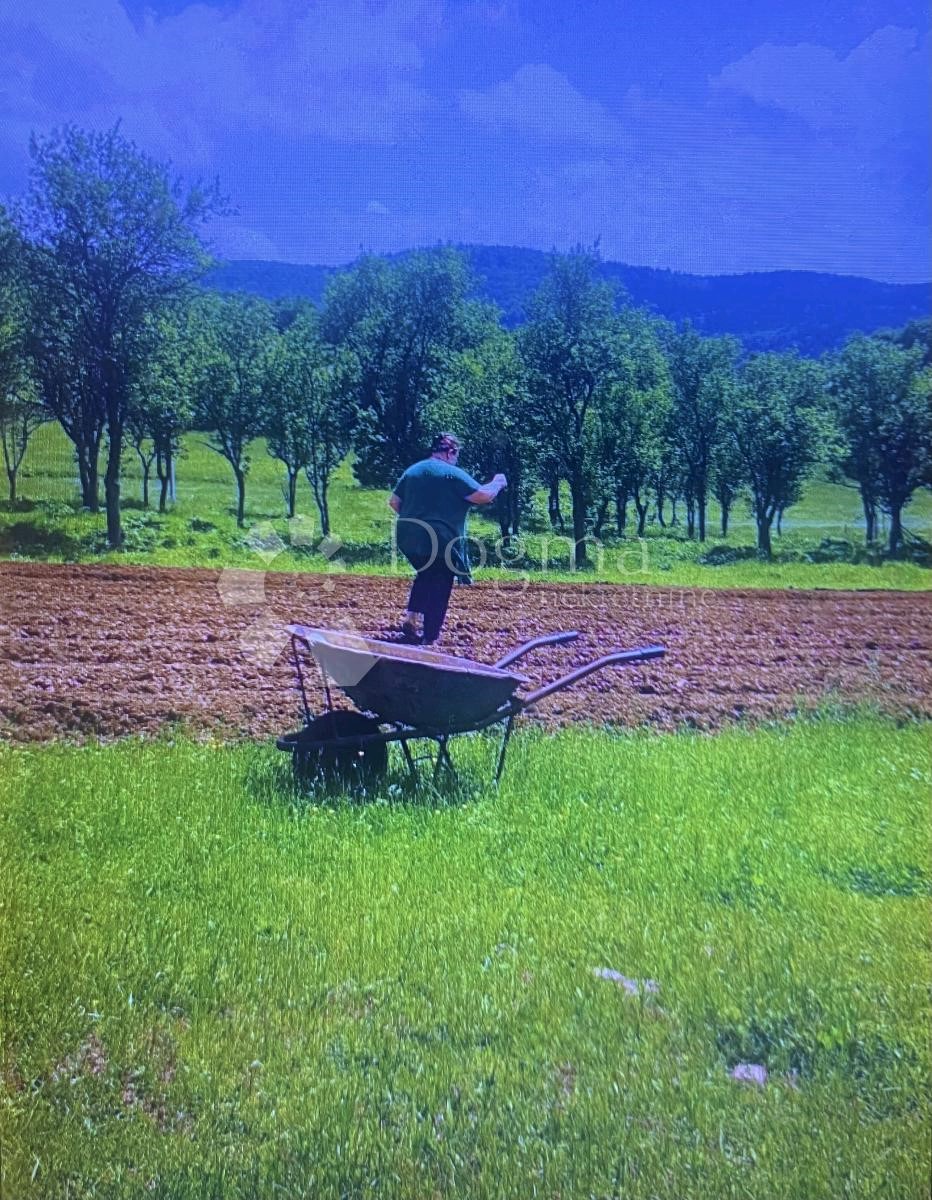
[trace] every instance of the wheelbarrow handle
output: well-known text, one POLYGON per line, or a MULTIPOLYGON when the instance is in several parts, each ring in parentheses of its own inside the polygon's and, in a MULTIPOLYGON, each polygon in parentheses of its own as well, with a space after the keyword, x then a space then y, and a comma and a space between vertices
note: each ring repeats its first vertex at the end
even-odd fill
POLYGON ((579 636, 579 631, 568 631, 538 637, 511 651, 493 665, 497 669, 501 669, 509 665, 533 649, 544 645, 563 644, 576 640, 579 636))
POLYGON ((552 694, 575 683, 592 673, 608 666, 631 664, 663 656, 667 650, 662 646, 650 646, 642 648, 616 652, 602 657, 580 667, 559 679, 535 691, 518 701, 522 709, 526 709, 552 694))

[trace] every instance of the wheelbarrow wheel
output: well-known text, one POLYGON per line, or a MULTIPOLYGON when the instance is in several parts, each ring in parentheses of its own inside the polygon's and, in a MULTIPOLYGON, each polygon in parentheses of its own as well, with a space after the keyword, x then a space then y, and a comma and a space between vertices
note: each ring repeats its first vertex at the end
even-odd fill
POLYGON ((318 717, 298 733, 287 736, 291 747, 294 776, 299 786, 306 789, 320 782, 335 782, 352 787, 374 782, 386 773, 388 762, 387 743, 375 741, 367 742, 365 738, 379 732, 380 722, 376 719, 354 711, 335 710, 318 717), (358 738, 356 745, 328 746, 327 742, 345 738, 358 738))

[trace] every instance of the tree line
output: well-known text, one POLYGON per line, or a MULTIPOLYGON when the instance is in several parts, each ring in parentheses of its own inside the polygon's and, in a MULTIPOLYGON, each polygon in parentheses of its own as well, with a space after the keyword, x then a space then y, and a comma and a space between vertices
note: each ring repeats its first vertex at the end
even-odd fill
POLYGON ((183 187, 167 167, 145 156, 115 128, 97 135, 71 127, 31 141, 30 190, 15 208, 0 211, 0 435, 12 502, 28 440, 43 420, 57 420, 73 444, 84 506, 99 511, 101 457, 109 545, 121 545, 120 470, 124 453, 138 455, 147 505, 153 472, 161 511, 171 496, 184 433, 194 430, 229 463, 236 489, 237 522, 243 525, 250 446, 258 436, 285 468, 287 515, 294 516, 297 481, 307 477, 325 534, 330 531, 328 492, 333 472, 351 449, 359 484, 389 488, 440 427, 462 430, 473 473, 506 472, 511 485, 495 504, 502 536, 519 534, 538 488, 547 491, 550 521, 572 532, 578 563, 585 563, 587 538, 644 530, 648 521, 683 525, 689 537, 706 540, 710 499, 718 502, 723 537, 738 499, 747 497, 756 522, 758 551, 770 556, 772 531, 816 468, 859 488, 869 543, 877 537, 879 513, 889 516, 889 553, 903 545, 902 512, 918 488, 932 484, 932 322, 923 319, 898 330, 852 337, 842 350, 813 360, 790 353, 745 353, 735 337, 703 337, 687 323, 678 327, 629 304, 598 276, 597 247, 556 254, 521 326, 506 331, 494 306, 476 299, 466 257, 449 248, 422 251, 395 262, 368 256, 330 279, 321 306, 204 291, 196 283, 211 264, 198 231, 226 205, 216 185, 183 187), (560 509, 564 482, 571 502, 568 515, 560 509))

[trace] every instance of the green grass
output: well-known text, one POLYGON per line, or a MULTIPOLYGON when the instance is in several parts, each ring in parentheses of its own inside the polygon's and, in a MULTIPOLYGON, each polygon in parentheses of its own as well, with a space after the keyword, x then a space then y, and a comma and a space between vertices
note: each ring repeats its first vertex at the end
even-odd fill
MULTIPOLYGON (((246 495, 247 530, 235 527, 233 477, 227 463, 193 434, 186 439, 187 454, 178 467, 178 503, 164 516, 141 507, 138 462, 132 452, 126 454, 124 486, 126 545, 118 554, 106 550, 105 517, 80 512, 76 506, 76 476, 69 444, 58 426, 49 425, 37 433, 24 465, 17 511, 0 504, 0 557, 54 561, 132 562, 171 566, 248 566, 277 570, 330 570, 333 559, 322 554, 316 510, 306 481, 299 484, 299 520, 291 525, 284 519, 281 464, 268 457, 261 442, 254 444, 246 495)), ((714 504, 709 518, 710 538, 704 545, 650 525, 645 539, 607 540, 603 558, 586 571, 570 571, 568 539, 549 535, 542 495, 526 536, 504 569, 496 525, 478 514, 472 518, 471 531, 486 543, 488 567, 477 572, 478 578, 521 577, 538 580, 599 581, 704 587, 799 587, 927 589, 932 582, 928 567, 913 561, 869 561, 864 549, 858 492, 835 484, 812 481, 801 503, 786 513, 783 536, 775 539, 775 562, 760 562, 755 554, 755 530, 745 504, 737 506, 727 542, 713 535, 719 518, 714 504)), ((334 480, 331 499, 333 532, 342 541, 336 556, 338 568, 368 573, 409 572, 407 564, 391 562, 391 522, 383 491, 357 487, 345 462, 334 480)), ((925 490, 906 511, 906 526, 925 540, 932 538, 932 494, 925 490)))
POLYGON ((457 795, 408 794, 394 774, 381 792, 354 803, 332 796, 310 803, 293 792, 284 756, 268 748, 170 741, 0 750, 0 1133, 3 1197, 312 1197, 464 1197, 909 1199, 927 1196, 930 1167, 930 935, 929 728, 862 717, 708 736, 613 735, 592 730, 516 737, 500 791, 488 785, 495 745, 478 736, 455 748, 466 782, 457 795), (603 966, 660 987, 634 996, 593 972, 603 966), (739 1062, 767 1065, 767 1087, 736 1083, 728 1073, 739 1062))

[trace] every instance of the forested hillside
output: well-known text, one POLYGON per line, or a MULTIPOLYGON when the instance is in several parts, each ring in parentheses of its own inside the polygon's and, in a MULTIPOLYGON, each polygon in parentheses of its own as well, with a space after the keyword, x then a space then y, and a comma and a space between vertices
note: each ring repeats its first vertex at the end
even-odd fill
MULTIPOLYGON (((599 272, 633 303, 676 322, 688 319, 704 334, 734 334, 751 351, 796 349, 812 357, 840 346, 851 333, 901 326, 932 311, 932 291, 928 284, 894 285, 856 277, 791 271, 725 276, 699 276, 603 261, 599 272)), ((511 329, 525 320, 527 303, 547 273, 550 256, 540 251, 515 247, 463 246, 479 283, 479 296, 492 300, 503 311, 503 323, 511 329)), ((230 261, 205 277, 203 285, 225 291, 252 293, 270 299, 304 295, 319 303, 328 279, 342 268, 247 260, 230 261)))

